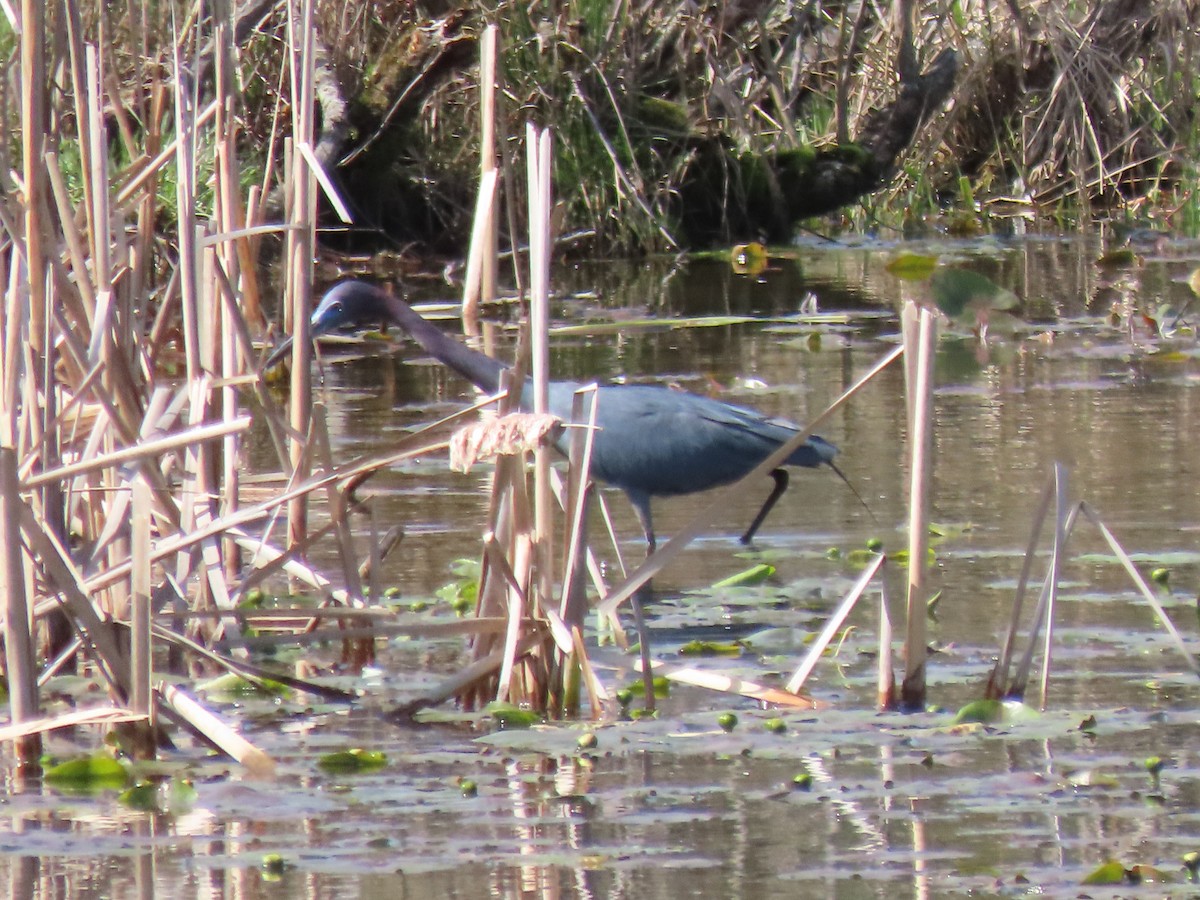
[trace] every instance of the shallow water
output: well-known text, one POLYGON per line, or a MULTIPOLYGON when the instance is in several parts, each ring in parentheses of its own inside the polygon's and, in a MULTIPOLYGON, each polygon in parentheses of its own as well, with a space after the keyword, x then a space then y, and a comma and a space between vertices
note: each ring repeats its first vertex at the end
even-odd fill
MULTIPOLYGON (((599 727, 597 750, 578 753, 580 726, 489 735, 466 726, 397 727, 372 711, 416 694, 458 664, 458 642, 393 642, 364 678, 342 680, 367 695, 359 710, 243 701, 243 728, 283 764, 275 783, 254 782, 213 762, 192 768, 199 795, 194 810, 171 818, 124 810, 111 795, 65 798, 48 789, 9 795, 0 825, 0 862, 17 895, 70 896, 335 896, 790 897, 1048 893, 1061 896, 1190 893, 1179 858, 1200 845, 1200 770, 1195 749, 1197 684, 1092 527, 1082 523, 1072 539, 1059 612, 1047 714, 989 729, 950 729, 951 713, 881 716, 873 713, 877 599, 855 613, 837 656, 820 662, 808 687, 830 710, 784 714, 786 734, 771 734, 751 702, 676 687, 656 720, 599 727), (355 745, 388 750, 389 767, 369 775, 329 777, 314 765, 318 754, 355 745), (1082 877, 1108 858, 1159 867, 1171 884, 1081 888, 1082 877), (271 851, 288 860, 279 882, 265 881, 258 864, 271 851), (1156 789, 1142 763, 1153 754, 1168 760, 1156 789), (736 710, 742 722, 727 736, 715 724, 719 711, 736 710), (479 796, 464 798, 456 779, 476 780, 479 796), (800 774, 812 776, 809 790, 792 787, 800 774)), ((968 529, 936 542, 933 586, 943 592, 931 628, 930 701, 951 711, 979 694, 1004 631, 1033 514, 1054 461, 1068 466, 1071 496, 1088 501, 1143 568, 1170 567, 1166 606, 1186 638, 1195 645, 1200 497, 1195 489, 1200 365, 1193 331, 1162 338, 1144 318, 1185 305, 1200 246, 1180 241, 1139 248, 1140 266, 1109 271, 1097 266, 1101 240, 1025 239, 904 246, 986 274, 1023 298, 1022 317, 1008 330, 994 320, 986 347, 961 326, 944 334, 938 349, 933 520, 968 529)), ((896 343, 898 300, 920 290, 886 272, 900 246, 810 244, 756 276, 735 275, 724 262, 583 266, 557 275, 556 323, 605 326, 552 339, 556 377, 667 381, 803 422, 820 411, 896 343), (636 327, 638 318, 750 315, 756 322, 699 328, 636 327), (795 317, 807 292, 839 321, 814 325, 795 317)), ((905 437, 901 370, 893 367, 821 430, 876 519, 828 471, 799 470, 748 554, 736 541, 770 486, 745 496, 654 583, 659 598, 650 611, 656 654, 668 658, 695 633, 752 635, 752 652, 695 664, 762 680, 785 677, 857 573, 844 554, 878 536, 890 551, 904 547, 905 437), (706 587, 765 558, 778 569, 768 585, 714 593, 706 587)), ((327 357, 321 387, 339 460, 384 448, 406 429, 460 407, 471 395, 462 380, 420 360, 414 347, 370 345, 327 357)), ((478 555, 486 474, 457 475, 436 458, 373 479, 381 520, 404 522, 408 533, 380 576, 408 599, 427 598, 451 579, 450 562, 478 555)), ((684 525, 705 501, 694 497, 655 502, 656 530, 665 537, 684 525)), ((640 532, 622 496, 607 496, 628 557, 641 555, 640 532)), ((499 354, 511 354, 513 332, 500 328, 499 354)), ((60 734, 50 748, 66 756, 73 738, 60 734)))

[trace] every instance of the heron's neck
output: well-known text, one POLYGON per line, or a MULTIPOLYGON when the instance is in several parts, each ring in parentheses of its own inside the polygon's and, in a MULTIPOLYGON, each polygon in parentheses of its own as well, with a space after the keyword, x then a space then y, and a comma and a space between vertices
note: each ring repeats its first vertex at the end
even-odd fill
POLYGON ((487 393, 496 393, 500 387, 500 377, 506 366, 499 361, 475 350, 448 335, 422 317, 406 303, 398 298, 387 295, 384 300, 390 318, 414 339, 427 352, 487 393))

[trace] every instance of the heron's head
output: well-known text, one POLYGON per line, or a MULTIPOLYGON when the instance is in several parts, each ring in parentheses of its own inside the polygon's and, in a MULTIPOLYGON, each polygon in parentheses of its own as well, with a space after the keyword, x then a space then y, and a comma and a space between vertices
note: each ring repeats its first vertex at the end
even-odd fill
MULTIPOLYGON (((358 327, 387 318, 382 299, 385 295, 379 288, 364 282, 354 281, 344 281, 335 285, 326 292, 310 317, 311 336, 315 339, 344 328, 358 327)), ((272 368, 290 352, 293 340, 290 335, 273 351, 264 363, 264 371, 272 368)))
POLYGON ((381 301, 384 292, 374 286, 360 281, 344 281, 335 285, 325 293, 310 317, 311 335, 316 338, 344 328, 357 327, 370 323, 377 323, 387 316, 381 301))

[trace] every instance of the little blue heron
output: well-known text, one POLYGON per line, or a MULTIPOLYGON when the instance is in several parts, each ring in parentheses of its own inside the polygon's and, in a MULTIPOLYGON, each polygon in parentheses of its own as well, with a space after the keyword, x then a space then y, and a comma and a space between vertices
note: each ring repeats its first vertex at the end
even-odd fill
MULTIPOLYGON (((634 507, 651 553, 656 545, 650 506, 651 497, 683 495, 729 484, 744 476, 800 430, 795 424, 747 408, 661 386, 643 385, 611 385, 598 387, 597 430, 593 440, 591 476, 624 491, 634 507)), ((504 364, 457 341, 427 321, 402 300, 373 285, 357 281, 344 281, 329 289, 312 315, 311 330, 314 338, 343 327, 391 321, 415 339, 425 351, 488 393, 498 392, 504 364)), ((814 468, 826 463, 845 480, 832 461, 838 449, 814 434, 785 461, 784 465, 814 468)), ((567 422, 571 419, 573 395, 582 385, 572 382, 549 383, 549 412, 567 422)), ((780 467, 771 473, 776 484, 740 541, 747 545, 788 485, 788 473, 780 467)), ((286 354, 292 342, 289 337, 267 358, 265 369, 274 365, 286 354)), ((521 407, 532 409, 532 383, 527 380, 521 394, 521 407)), ((567 440, 561 437, 557 448, 565 453, 567 440)))

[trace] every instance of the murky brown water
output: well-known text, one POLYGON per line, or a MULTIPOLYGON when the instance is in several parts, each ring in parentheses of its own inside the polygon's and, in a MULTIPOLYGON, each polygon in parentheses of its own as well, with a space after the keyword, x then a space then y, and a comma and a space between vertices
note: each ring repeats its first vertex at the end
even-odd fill
MULTIPOLYGON (((1070 545, 1048 714, 1036 723, 989 734, 948 732, 949 715, 876 717, 872 712, 875 620, 863 610, 838 657, 819 664, 810 689, 835 707, 825 714, 788 715, 788 735, 768 735, 751 704, 696 691, 675 690, 658 721, 599 730, 600 749, 589 759, 574 753, 574 737, 502 735, 482 744, 464 729, 397 729, 368 714, 246 708, 246 730, 286 763, 278 783, 261 785, 201 769, 197 810, 173 821, 123 810, 109 797, 13 797, 0 829, 0 864, 15 888, 33 884, 45 896, 256 896, 837 897, 1038 892, 1076 896, 1083 876, 1106 858, 1159 866, 1175 885, 1086 889, 1090 895, 1187 892, 1178 858, 1200 845, 1197 686, 1091 528, 1083 525, 1070 545), (347 746, 387 748, 392 765, 379 774, 339 780, 318 773, 315 754, 347 746), (264 883, 256 865, 269 850, 294 864, 278 883, 264 883), (1151 754, 1170 759, 1157 792, 1140 761, 1151 754), (716 710, 736 709, 744 722, 731 736, 715 730, 716 710), (1111 772, 1106 787, 1080 786, 1073 770, 1111 772), (479 782, 479 797, 461 798, 453 780, 464 775, 479 782), (814 777, 809 792, 788 788, 798 772, 814 777), (1101 724, 1093 737, 1077 728, 1093 712, 1101 724)), ((1200 424, 1200 357, 1193 332, 1161 339, 1141 316, 1188 302, 1185 278, 1200 258, 1196 243, 1145 246, 1141 266, 1107 273, 1096 266, 1100 241, 1037 240, 912 246, 982 272, 1024 298, 1024 320, 1011 335, 994 332, 986 351, 966 331, 943 336, 937 360, 935 521, 974 527, 939 544, 933 578, 943 594, 932 630, 931 701, 951 709, 977 695, 1003 631, 1034 508, 1053 461, 1069 466, 1072 495, 1089 501, 1144 567, 1171 566, 1170 614, 1195 643, 1200 509, 1194 436, 1200 424)), ((555 312, 561 323, 728 314, 775 320, 794 314, 807 291, 844 322, 819 326, 778 321, 689 329, 635 328, 554 339, 552 365, 560 378, 666 380, 803 422, 820 411, 895 343, 898 300, 913 290, 883 268, 897 248, 810 246, 757 277, 735 276, 723 262, 588 266, 556 276, 565 293, 555 312)), ((778 569, 772 584, 716 600, 696 592, 752 564, 736 541, 770 485, 746 497, 655 581, 661 599, 651 612, 659 655, 671 655, 682 625, 780 626, 740 660, 702 663, 760 679, 794 668, 809 633, 856 573, 824 554, 879 536, 891 550, 902 548, 905 481, 902 375, 898 368, 881 378, 821 432, 841 448, 840 465, 867 500, 879 524, 829 472, 799 471, 755 543, 778 569)), ((382 449, 406 428, 462 405, 469 386, 405 347, 328 360, 322 385, 339 459, 382 449)), ((448 581, 451 560, 476 555, 484 513, 483 474, 459 476, 434 459, 374 479, 382 519, 406 523, 407 536, 382 576, 409 597, 427 597, 448 581)), ((453 664, 455 643, 395 644, 361 685, 375 703, 410 696, 453 664)), ((655 502, 656 530, 669 536, 700 508, 702 497, 655 502)), ((609 496, 627 554, 641 555, 640 534, 625 500, 609 496)), ((511 352, 511 332, 500 332, 501 356, 511 352)))

